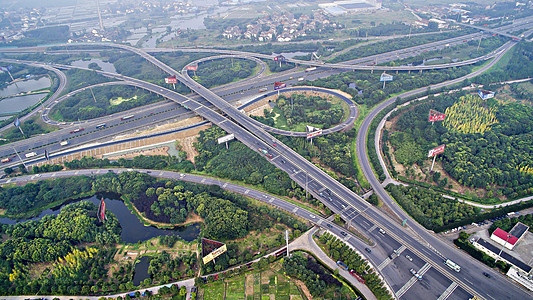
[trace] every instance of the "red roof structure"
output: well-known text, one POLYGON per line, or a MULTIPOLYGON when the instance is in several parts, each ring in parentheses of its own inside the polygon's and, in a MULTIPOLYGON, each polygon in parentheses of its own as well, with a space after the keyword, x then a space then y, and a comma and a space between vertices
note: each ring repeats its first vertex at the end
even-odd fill
POLYGON ((517 243, 518 239, 518 238, 510 234, 499 228, 498 228, 493 232, 493 236, 494 235, 514 246, 517 243), (510 237, 507 236, 509 235, 510 237))

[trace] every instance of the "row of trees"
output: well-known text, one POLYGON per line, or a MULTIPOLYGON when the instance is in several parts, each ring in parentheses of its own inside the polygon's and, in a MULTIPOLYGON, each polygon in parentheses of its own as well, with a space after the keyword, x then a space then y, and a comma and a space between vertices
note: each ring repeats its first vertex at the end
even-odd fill
POLYGON ((452 31, 444 33, 438 33, 419 36, 415 39, 411 39, 407 37, 394 39, 395 40, 388 40, 368 45, 355 48, 347 52, 337 56, 332 59, 328 60, 328 62, 335 63, 352 60, 377 54, 415 46, 446 39, 466 34, 464 30, 462 31, 452 31))
POLYGON ((364 259, 346 244, 340 240, 328 233, 326 233, 320 236, 319 240, 324 246, 329 256, 334 260, 340 260, 346 264, 350 270, 353 270, 359 274, 365 279, 365 283, 372 292, 373 292, 377 299, 393 299, 376 272, 372 269, 370 267, 365 259, 364 259))
POLYGON ((402 72, 394 75, 394 81, 387 83, 385 90, 379 79, 380 73, 370 73, 362 71, 348 72, 333 75, 329 77, 315 80, 311 82, 304 82, 299 84, 304 85, 310 85, 334 89, 338 89, 349 94, 353 97, 353 101, 359 104, 365 104, 370 107, 380 102, 393 94, 422 87, 460 77, 469 73, 472 67, 470 66, 465 66, 453 69, 449 69, 425 71, 414 76, 408 73, 402 72), (348 86, 355 83, 355 89, 348 86))
POLYGON ((388 185, 386 189, 390 192, 393 197, 414 219, 425 227, 432 230, 469 217, 479 214, 480 209, 466 204, 460 203, 456 200, 442 197, 441 193, 432 190, 410 186, 407 187, 403 186, 388 185))

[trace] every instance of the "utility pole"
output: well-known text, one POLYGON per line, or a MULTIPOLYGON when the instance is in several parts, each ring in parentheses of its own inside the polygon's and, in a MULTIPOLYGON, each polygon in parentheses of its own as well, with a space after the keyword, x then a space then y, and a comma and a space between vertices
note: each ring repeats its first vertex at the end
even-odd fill
POLYGON ((95 103, 97 103, 96 99, 95 98, 94 94, 91 87, 90 89, 89 87, 90 90, 95 103))
POLYGON ((21 161, 25 169, 27 170, 27 166, 25 164, 23 160, 15 148, 13 148, 20 161, 21 161))
POLYGON ((289 234, 287 229, 285 232, 286 245, 287 253, 287 257, 290 257, 289 246, 288 239, 289 241, 289 234))

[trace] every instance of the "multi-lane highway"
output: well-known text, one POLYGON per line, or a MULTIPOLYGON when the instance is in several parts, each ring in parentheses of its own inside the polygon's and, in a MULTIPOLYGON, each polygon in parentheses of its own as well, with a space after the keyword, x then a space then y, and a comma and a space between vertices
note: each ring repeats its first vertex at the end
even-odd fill
MULTIPOLYGON (((463 272, 454 274, 442 264, 445 257, 441 254, 441 250, 458 257, 463 257, 449 246, 442 244, 443 249, 435 249, 422 238, 433 238, 428 232, 419 232, 417 236, 412 231, 404 229, 397 223, 382 215, 378 210, 371 206, 363 199, 336 181, 321 170, 278 141, 256 125, 246 116, 242 114, 235 108, 209 90, 190 80, 153 57, 138 49, 131 49, 169 74, 174 75, 183 83, 224 112, 242 127, 234 127, 232 122, 213 112, 207 110, 196 102, 194 110, 224 129, 228 132, 234 133, 236 138, 251 148, 267 149, 274 156, 271 162, 287 172, 300 185, 311 190, 314 195, 334 211, 340 214, 344 217, 354 215, 364 216, 369 222, 384 227, 386 233, 402 247, 407 249, 430 265, 429 266, 453 281, 450 285, 459 285, 469 293, 481 295, 486 298, 503 299, 510 299, 508 292, 503 292, 477 275, 488 269, 480 264, 469 262, 463 272), (331 190, 331 196, 321 197, 320 191, 331 190)), ((513 292, 526 296, 527 294, 515 286, 510 286, 513 292)), ((513 43, 508 43, 501 53, 512 47, 513 43)), ((400 289, 396 293, 403 295, 404 290, 400 289)))

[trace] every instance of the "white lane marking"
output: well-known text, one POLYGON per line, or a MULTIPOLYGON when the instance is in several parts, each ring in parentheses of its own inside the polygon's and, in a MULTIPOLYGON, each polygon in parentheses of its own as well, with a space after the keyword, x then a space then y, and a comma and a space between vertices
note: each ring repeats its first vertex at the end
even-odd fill
POLYGON ((456 282, 452 282, 452 283, 441 295, 437 300, 445 300, 454 292, 458 285, 456 282))
POLYGON ((396 298, 399 298, 405 294, 409 289, 411 287, 419 280, 415 277, 413 275, 403 287, 402 285, 402 288, 396 292, 396 298))
POLYGON ((388 257, 378 266, 378 270, 382 271, 391 261, 392 260, 388 257))

